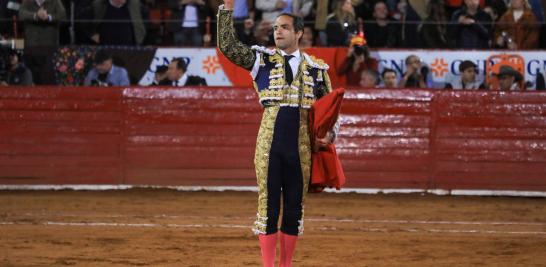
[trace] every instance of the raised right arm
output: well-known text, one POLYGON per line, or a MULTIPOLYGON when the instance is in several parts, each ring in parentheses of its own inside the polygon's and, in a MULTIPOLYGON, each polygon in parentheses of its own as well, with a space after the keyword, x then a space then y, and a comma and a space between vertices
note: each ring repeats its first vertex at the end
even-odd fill
POLYGON ((252 49, 241 42, 236 37, 232 18, 233 12, 232 8, 220 6, 217 18, 217 27, 218 31, 217 36, 217 45, 220 51, 233 63, 250 71, 254 66, 256 59, 256 53, 252 49))

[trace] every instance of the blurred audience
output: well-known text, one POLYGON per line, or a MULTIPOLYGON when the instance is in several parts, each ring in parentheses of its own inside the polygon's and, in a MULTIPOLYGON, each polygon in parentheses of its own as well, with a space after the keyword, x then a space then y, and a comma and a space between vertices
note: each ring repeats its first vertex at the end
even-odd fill
POLYGON ((507 11, 500 18, 496 26, 494 39, 498 47, 512 49, 534 49, 538 48, 539 34, 540 29, 536 18, 526 0, 512 0, 507 11))
POLYGON ((187 64, 183 58, 175 58, 171 60, 171 61, 168 67, 167 75, 168 79, 164 83, 159 85, 169 85, 178 87, 189 86, 206 86, 207 84, 205 79, 199 76, 193 76, 187 74, 187 64))
POLYGON ((299 46, 300 49, 306 49, 314 46, 315 44, 315 36, 313 27, 309 25, 305 25, 304 28, 304 32, 302 38, 300 39, 299 46))
POLYGON ((382 1, 379 1, 375 3, 373 11, 373 21, 365 24, 364 29, 365 35, 367 40, 367 44, 372 48, 393 48, 398 46, 400 34, 399 31, 399 25, 395 23, 394 19, 389 16, 389 11, 386 2, 382 1))
POLYGON ((93 4, 94 16, 97 23, 96 26, 95 32, 92 38, 97 44, 106 45, 140 45, 144 39, 146 32, 141 16, 140 3, 138 0, 95 0, 93 4))
POLYGON ((31 71, 21 62, 22 58, 20 54, 15 50, 9 50, 6 54, 7 58, 2 59, 7 66, 0 66, 0 68, 6 67, 4 69, 0 69, 0 85, 3 86, 13 85, 18 86, 29 86, 33 85, 33 80, 31 71))
POLYGON ((460 73, 460 78, 451 83, 447 83, 445 87, 447 89, 461 89, 470 90, 485 89, 485 85, 477 80, 478 69, 476 64, 469 60, 465 60, 459 64, 458 69, 460 73))
POLYGON ((491 26, 492 21, 491 16, 482 10, 479 5, 481 1, 477 0, 464 0, 464 6, 460 9, 454 12, 451 20, 452 25, 450 32, 456 48, 469 49, 486 49, 489 47, 492 25, 491 26))
POLYGON ((234 0, 234 11, 233 15, 234 25, 236 32, 240 41, 247 45, 251 45, 255 42, 253 36, 253 30, 255 17, 254 6, 254 1, 250 0, 234 0))
POLYGON ((427 5, 428 16, 426 18, 421 24, 419 29, 422 42, 421 47, 428 48, 448 48, 449 46, 448 38, 447 33, 447 28, 445 10, 444 4, 443 0, 430 0, 427 5))
POLYGON ((168 25, 169 31, 173 33, 173 41, 175 45, 199 47, 203 45, 204 41, 203 38, 205 33, 204 22, 208 13, 208 9, 204 0, 169 0, 169 5, 172 11, 171 21, 168 25))
POLYGON ((84 86, 129 86, 130 84, 128 73, 125 68, 114 65, 112 57, 110 53, 104 50, 100 50, 96 52, 94 59, 94 68, 90 70, 84 81, 84 86))
POLYGON ((55 47, 59 45, 59 25, 62 20, 66 19, 66 12, 61 0, 23 0, 19 13, 19 18, 24 22, 25 32, 25 48, 32 47, 55 47))
POLYGON ((402 88, 427 88, 426 77, 428 73, 428 69, 422 66, 421 60, 417 55, 411 55, 406 58, 405 63, 406 71, 403 75, 402 79, 400 80, 399 87, 402 88))
POLYGON ((334 6, 333 13, 328 16, 326 29, 327 43, 328 46, 348 46, 351 38, 353 34, 357 33, 357 25, 355 15, 354 8, 350 0, 334 0, 334 6))

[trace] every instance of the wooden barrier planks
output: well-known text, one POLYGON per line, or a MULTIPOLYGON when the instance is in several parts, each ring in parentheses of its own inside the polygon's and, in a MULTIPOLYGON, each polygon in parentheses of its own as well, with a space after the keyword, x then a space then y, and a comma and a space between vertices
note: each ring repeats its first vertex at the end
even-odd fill
MULTIPOLYGON (((255 186, 253 161, 256 138, 262 111, 253 88, 76 88, 54 87, 19 88, 9 87, 0 89, 0 184, 114 184, 255 186)), ((347 89, 340 119, 342 125, 336 141, 337 149, 347 176, 347 187, 446 189, 477 189, 546 191, 546 94, 538 92, 510 92, 356 89, 347 89)))

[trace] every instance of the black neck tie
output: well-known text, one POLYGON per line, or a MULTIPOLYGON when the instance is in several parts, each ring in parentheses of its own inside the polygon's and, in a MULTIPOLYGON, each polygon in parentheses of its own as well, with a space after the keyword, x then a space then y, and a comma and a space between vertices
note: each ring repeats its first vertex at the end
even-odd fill
POLYGON ((285 79, 287 83, 288 84, 290 85, 292 83, 293 79, 293 74, 292 69, 289 63, 289 60, 295 56, 290 55, 286 55, 285 57, 284 55, 285 63, 284 67, 285 69, 285 79))

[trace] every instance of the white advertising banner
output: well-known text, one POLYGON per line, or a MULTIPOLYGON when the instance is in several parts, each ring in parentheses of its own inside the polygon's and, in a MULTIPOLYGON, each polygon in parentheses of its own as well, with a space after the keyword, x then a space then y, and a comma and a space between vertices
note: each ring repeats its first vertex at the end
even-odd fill
POLYGON ((426 50, 409 50, 383 51, 379 50, 371 53, 371 56, 376 58, 379 62, 379 73, 385 68, 390 68, 396 70, 401 75, 405 70, 405 58, 412 54, 419 56, 422 62, 429 70, 428 81, 429 87, 438 88, 443 88, 446 82, 449 83, 455 79, 460 78, 458 67, 461 62, 465 60, 469 60, 475 63, 479 69, 478 79, 483 82, 485 75, 486 62, 491 56, 504 54, 511 55, 519 55, 524 59, 525 73, 525 80, 530 86, 528 89, 534 88, 535 83, 538 72, 544 74, 546 67, 546 51, 530 51, 526 52, 516 51, 508 51, 504 52, 498 51, 480 51, 426 50))
MULTIPOLYGON (((537 73, 544 73, 546 69, 546 51, 478 51, 434 50, 374 50, 370 55, 379 61, 379 73, 385 68, 390 68, 396 70, 400 76, 405 70, 405 58, 412 54, 419 56, 423 64, 428 70, 428 85, 432 88, 443 88, 446 82, 450 82, 460 77, 458 67, 461 62, 465 60, 471 60, 478 66, 479 70, 478 80, 484 81, 484 77, 487 60, 494 55, 500 55, 504 53, 510 55, 519 55, 524 59, 525 73, 525 79, 529 86, 528 88, 533 89, 536 81, 537 73)), ((148 85, 153 81, 153 77, 156 67, 162 65, 167 65, 173 57, 182 57, 189 63, 188 68, 189 75, 198 75, 206 79, 208 86, 230 86, 232 84, 224 72, 218 60, 215 48, 204 48, 200 49, 192 48, 158 48, 148 70, 139 83, 141 85, 148 85)))
POLYGON ((148 85, 153 82, 154 74, 158 66, 164 65, 168 65, 173 58, 181 57, 187 62, 187 71, 188 75, 196 75, 205 78, 209 86, 230 86, 231 84, 220 65, 215 48, 158 48, 155 53, 155 55, 147 71, 139 82, 139 85, 148 85))

